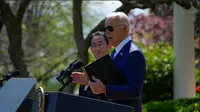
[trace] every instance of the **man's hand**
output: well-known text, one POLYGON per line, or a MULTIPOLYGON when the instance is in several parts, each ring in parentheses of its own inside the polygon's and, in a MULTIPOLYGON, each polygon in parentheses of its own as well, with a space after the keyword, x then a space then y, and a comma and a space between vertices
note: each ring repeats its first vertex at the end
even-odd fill
POLYGON ((95 82, 91 82, 90 85, 90 87, 94 95, 95 94, 106 93, 106 89, 104 84, 98 79, 94 77, 92 77, 95 82))
POLYGON ((89 80, 88 76, 86 72, 73 72, 72 75, 73 80, 72 83, 78 83, 82 85, 88 85, 89 80))

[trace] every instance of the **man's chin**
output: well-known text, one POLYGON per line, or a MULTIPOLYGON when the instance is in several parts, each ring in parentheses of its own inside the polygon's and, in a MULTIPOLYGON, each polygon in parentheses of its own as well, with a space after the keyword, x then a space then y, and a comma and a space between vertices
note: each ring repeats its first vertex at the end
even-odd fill
POLYGON ((97 55, 97 59, 100 59, 102 57, 106 55, 97 55))
POLYGON ((109 40, 109 44, 112 46, 113 46, 113 42, 109 40))
POLYGON ((109 44, 114 47, 116 47, 116 43, 112 41, 109 41, 109 44))

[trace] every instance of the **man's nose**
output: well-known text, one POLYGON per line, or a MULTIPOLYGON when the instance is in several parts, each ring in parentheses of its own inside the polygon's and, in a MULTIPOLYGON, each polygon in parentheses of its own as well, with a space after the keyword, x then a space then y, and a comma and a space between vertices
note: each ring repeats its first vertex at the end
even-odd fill
POLYGON ((96 48, 97 51, 100 50, 100 46, 98 44, 96 48))

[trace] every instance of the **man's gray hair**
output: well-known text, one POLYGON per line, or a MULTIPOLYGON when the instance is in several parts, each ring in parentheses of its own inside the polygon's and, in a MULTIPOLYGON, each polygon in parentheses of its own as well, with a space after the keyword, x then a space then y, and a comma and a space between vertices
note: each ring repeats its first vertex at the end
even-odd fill
POLYGON ((121 12, 114 12, 107 16, 108 17, 112 17, 110 16, 114 17, 118 17, 120 21, 121 24, 127 24, 130 30, 131 23, 130 25, 130 21, 128 17, 125 13, 121 12))

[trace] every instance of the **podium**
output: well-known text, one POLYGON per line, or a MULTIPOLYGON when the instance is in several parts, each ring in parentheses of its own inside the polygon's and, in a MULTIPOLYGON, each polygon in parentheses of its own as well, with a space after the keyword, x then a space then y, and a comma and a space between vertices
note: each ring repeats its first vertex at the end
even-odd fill
POLYGON ((105 101, 103 101, 95 99, 79 96, 72 95, 72 94, 57 92, 46 92, 45 95, 45 112, 135 112, 133 107, 127 106, 122 105, 105 101))
POLYGON ((134 112, 134 108, 129 106, 126 106, 118 104, 105 101, 79 96, 74 95, 66 93, 58 92, 40 92, 36 94, 36 98, 32 99, 28 99, 27 96, 32 89, 36 83, 36 80, 33 78, 12 78, 6 82, 0 90, 0 112, 134 112))
POLYGON ((32 107, 32 99, 28 99, 26 98, 29 93, 34 86, 36 82, 37 81, 33 78, 12 78, 6 82, 0 90, 0 111, 3 112, 19 112, 17 111, 23 112, 27 112, 31 110, 30 107, 32 107))

